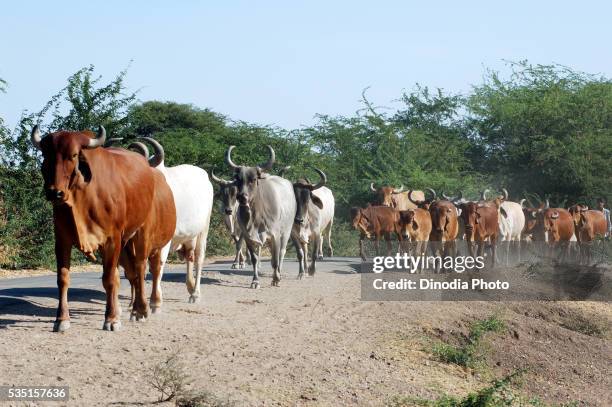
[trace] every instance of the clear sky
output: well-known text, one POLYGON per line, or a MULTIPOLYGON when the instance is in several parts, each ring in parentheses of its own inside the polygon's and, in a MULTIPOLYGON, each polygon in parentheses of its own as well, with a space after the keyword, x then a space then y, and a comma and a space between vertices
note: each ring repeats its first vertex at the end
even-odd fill
POLYGON ((21 1, 4 2, 0 9, 0 77, 9 82, 7 93, 0 96, 0 115, 11 128, 16 124, 23 109, 38 110, 54 93, 65 85, 67 77, 83 66, 94 64, 97 72, 109 81, 133 59, 126 81, 131 90, 140 89, 139 100, 169 100, 207 107, 236 119, 295 128, 313 123, 315 114, 352 114, 358 109, 361 90, 369 85, 368 97, 377 105, 391 105, 404 89, 412 89, 415 82, 462 93, 481 80, 485 67, 504 70, 503 60, 529 59, 532 63, 560 63, 576 69, 612 77, 612 2, 574 1, 319 1, 43 1, 21 1))

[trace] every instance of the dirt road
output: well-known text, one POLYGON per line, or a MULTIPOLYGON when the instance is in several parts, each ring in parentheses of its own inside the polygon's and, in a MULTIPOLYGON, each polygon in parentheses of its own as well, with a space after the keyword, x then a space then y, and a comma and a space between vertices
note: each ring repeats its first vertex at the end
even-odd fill
MULTIPOLYGON (((612 405, 610 328, 612 306, 602 303, 360 302, 359 260, 339 258, 322 262, 315 278, 296 280, 296 263, 288 260, 280 288, 270 286, 270 275, 263 276, 261 290, 248 289, 251 279, 249 270, 230 270, 228 261, 205 266, 202 302, 188 305, 183 268, 175 265, 164 275, 164 311, 145 322, 128 322, 127 306, 130 286, 122 279, 123 330, 115 333, 102 331, 105 299, 99 273, 74 273, 70 293, 72 328, 61 334, 51 332, 57 303, 54 275, 0 280, 0 385, 70 385, 70 405, 148 405, 156 402, 158 395, 146 382, 149 369, 177 350, 192 381, 190 389, 205 390, 223 400, 230 400, 239 405, 386 405, 402 395, 433 400, 443 394, 459 396, 484 387, 491 379, 527 367, 520 393, 549 402, 583 401, 592 405, 612 405), (429 352, 432 343, 466 334, 470 322, 496 314, 506 323, 503 331, 486 335, 483 368, 469 369, 438 361, 429 352)), ((264 272, 270 269, 266 262, 264 272)))

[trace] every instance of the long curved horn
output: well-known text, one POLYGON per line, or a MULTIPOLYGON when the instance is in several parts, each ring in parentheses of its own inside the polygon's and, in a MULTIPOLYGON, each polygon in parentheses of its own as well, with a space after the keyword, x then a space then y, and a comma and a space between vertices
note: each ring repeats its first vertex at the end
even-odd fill
POLYGON ((314 190, 322 187, 326 184, 327 180, 326 174, 324 172, 317 168, 314 168, 314 170, 318 173, 320 177, 320 181, 315 185, 314 185, 312 189, 314 190))
POLYGON ((485 190, 481 192, 480 200, 486 200, 486 195, 489 191, 489 189, 485 189, 485 190))
POLYGON ((96 136, 94 139, 90 139, 88 144, 86 147, 87 149, 91 149, 99 147, 104 145, 106 138, 106 132, 105 128, 101 125, 100 125, 96 136))
POLYGON ((443 199, 450 201, 454 200, 453 199, 445 194, 444 191, 443 191, 441 195, 442 195, 443 199))
POLYGON ((418 205, 419 205, 425 201, 416 201, 412 199, 412 196, 413 190, 410 190, 408 193, 408 198, 413 204, 418 205))
POLYGON ((232 181, 228 181, 220 178, 216 176, 215 175, 212 169, 211 171, 211 176, 212 180, 222 186, 226 186, 227 185, 232 184, 232 181))
POLYGON ((547 209, 550 208, 549 199, 546 199, 545 204, 545 208, 543 209, 547 209))
POLYGON ((134 150, 134 151, 139 153, 145 157, 148 161, 149 155, 149 151, 147 147, 144 143, 138 142, 132 142, 128 147, 128 149, 134 150))
POLYGON ((267 162, 262 165, 257 166, 263 170, 269 170, 272 168, 275 161, 275 153, 273 148, 269 145, 267 145, 267 146, 269 150, 269 158, 267 162))
POLYGON ((426 190, 430 192, 432 195, 433 196, 432 201, 436 200, 437 198, 436 191, 431 188, 426 188, 426 190))
POLYGON ((371 191, 373 192, 377 192, 376 188, 374 186, 374 182, 371 182, 370 187, 371 191))
POLYGON ((459 194, 456 199, 456 200, 460 200, 459 201, 463 199, 463 193, 460 189, 459 192, 459 194))
POLYGON ((504 188, 501 189, 501 190, 503 193, 504 200, 508 200, 508 191, 504 188))
POLYGON ((32 129, 31 134, 31 141, 34 146, 35 147, 40 150, 41 148, 40 146, 42 139, 39 126, 35 125, 32 129))
POLYGON ((524 209, 524 202, 527 200, 524 198, 520 200, 519 203, 522 209, 523 207, 524 209))
POLYGON ((278 176, 283 177, 284 177, 285 173, 291 169, 291 166, 286 166, 282 168, 281 168, 278 173, 278 176))
POLYGON ((234 163, 231 158, 231 154, 232 150, 236 147, 234 145, 230 145, 228 149, 225 156, 225 161, 228 165, 231 168, 235 170, 236 169, 240 167, 234 163))
POLYGON ((402 184, 399 189, 395 189, 394 187, 393 194, 398 194, 404 191, 404 187, 403 184, 402 184))
POLYGON ((139 137, 144 140, 150 143, 153 147, 155 151, 154 155, 149 160, 149 165, 152 167, 156 167, 163 163, 165 159, 165 153, 163 148, 161 144, 156 140, 150 137, 139 137))
POLYGON ((124 139, 122 137, 119 137, 115 138, 111 138, 105 141, 104 147, 108 147, 112 146, 112 144, 119 142, 120 142, 124 139))

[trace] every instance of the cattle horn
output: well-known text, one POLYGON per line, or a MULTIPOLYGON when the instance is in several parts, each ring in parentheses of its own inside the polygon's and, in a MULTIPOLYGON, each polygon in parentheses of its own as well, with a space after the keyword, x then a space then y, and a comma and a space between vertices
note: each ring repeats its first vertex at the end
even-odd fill
POLYGON ((282 168, 281 168, 278 173, 278 176, 283 177, 284 177, 285 173, 291 169, 291 166, 286 166, 282 168))
POLYGON ((31 141, 34 146, 38 149, 40 150, 40 146, 42 139, 39 126, 35 125, 32 129, 31 134, 31 141))
POLYGON ((545 205, 544 209, 546 209, 550 208, 549 200, 547 199, 546 198, 545 205))
POLYGON ((398 194, 404 191, 404 187, 402 184, 399 189, 395 189, 394 187, 393 194, 398 194))
POLYGON ((104 127, 105 126, 100 125, 96 136, 94 139, 90 139, 88 144, 85 148, 91 149, 99 147, 104 145, 106 138, 106 131, 104 127))
POLYGON ((453 199, 445 194, 443 191, 441 194, 443 198, 444 199, 450 201, 454 200, 453 199))
POLYGON ((149 151, 147 147, 144 143, 135 141, 137 142, 132 142, 128 147, 128 149, 130 149, 134 150, 142 155, 148 160, 149 156, 149 151))
POLYGON ((523 207, 524 209, 524 202, 527 200, 524 198, 520 200, 519 203, 522 209, 523 207))
POLYGON ((501 190, 503 194, 503 198, 504 200, 508 200, 508 193, 506 189, 504 188, 501 189, 501 190))
POLYGON ((411 189, 408 193, 408 199, 414 204, 418 206, 419 205, 422 203, 424 202, 422 201, 416 201, 412 199, 412 195, 413 191, 411 189))
POLYGON ((220 178, 215 175, 212 169, 211 171, 211 176, 212 180, 222 186, 226 186, 232 184, 232 181, 228 181, 220 178))
POLYGON ((371 191, 373 192, 377 192, 376 188, 374 186, 374 182, 371 182, 370 187, 371 191))
POLYGON ((320 181, 315 185, 314 185, 312 189, 314 190, 322 187, 326 184, 327 180, 326 174, 324 172, 317 168, 314 168, 314 170, 318 173, 320 177, 320 181))
POLYGON ((140 137, 140 138, 149 142, 153 147, 155 151, 154 155, 149 160, 149 165, 152 167, 156 167, 163 163, 165 159, 165 153, 163 148, 161 144, 156 140, 150 137, 140 137))
POLYGON ((426 190, 430 192, 432 195, 433 196, 432 201, 436 200, 437 198, 436 192, 431 188, 426 188, 426 190))
POLYGON ((110 147, 113 144, 119 142, 120 142, 124 139, 121 137, 117 137, 115 138, 111 138, 107 140, 106 141, 104 146, 106 147, 110 147))
POLYGON ((275 161, 275 152, 273 148, 269 145, 267 145, 267 146, 269 150, 269 157, 268 161, 264 164, 263 165, 259 165, 258 167, 263 170, 269 170, 272 168, 275 161))
POLYGON ((481 192, 480 200, 486 200, 486 195, 489 191, 489 189, 486 189, 481 192))
POLYGON ((228 149, 225 156, 225 162, 234 170, 238 168, 239 166, 234 163, 231 158, 231 154, 232 150, 236 147, 234 145, 230 145, 228 149))

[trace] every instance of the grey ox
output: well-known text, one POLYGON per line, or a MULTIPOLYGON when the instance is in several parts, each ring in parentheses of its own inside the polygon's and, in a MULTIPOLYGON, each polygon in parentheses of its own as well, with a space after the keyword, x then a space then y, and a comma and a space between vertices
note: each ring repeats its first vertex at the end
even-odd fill
POLYGON ((230 146, 226 152, 225 161, 234 171, 233 185, 237 187, 238 213, 237 220, 251 258, 254 273, 251 288, 259 288, 258 267, 259 260, 258 251, 269 239, 273 272, 272 286, 278 286, 281 278, 281 272, 287 244, 290 238, 296 210, 296 203, 291 182, 281 177, 264 173, 271 169, 275 161, 275 153, 272 147, 268 146, 270 158, 265 164, 254 167, 241 166, 234 163, 231 158, 231 153, 235 146, 230 146))
POLYGON ((293 233, 292 237, 297 250, 299 266, 298 278, 302 278, 308 262, 308 244, 312 242, 312 249, 311 262, 308 268, 308 275, 313 276, 316 270, 316 260, 322 258, 322 234, 324 230, 328 230, 329 251, 333 256, 333 251, 330 238, 333 221, 335 201, 331 190, 325 186, 327 179, 325 173, 315 168, 320 177, 320 181, 316 184, 312 184, 308 179, 300 179, 293 184, 297 207, 293 228, 293 233))
POLYGON ((237 219, 238 213, 237 188, 232 181, 228 181, 218 177, 211 171, 211 179, 219 185, 219 191, 216 196, 221 199, 221 211, 225 225, 233 240, 236 247, 236 253, 234 261, 231 267, 233 269, 243 269, 245 266, 245 261, 246 257, 243 252, 244 241, 237 219))

